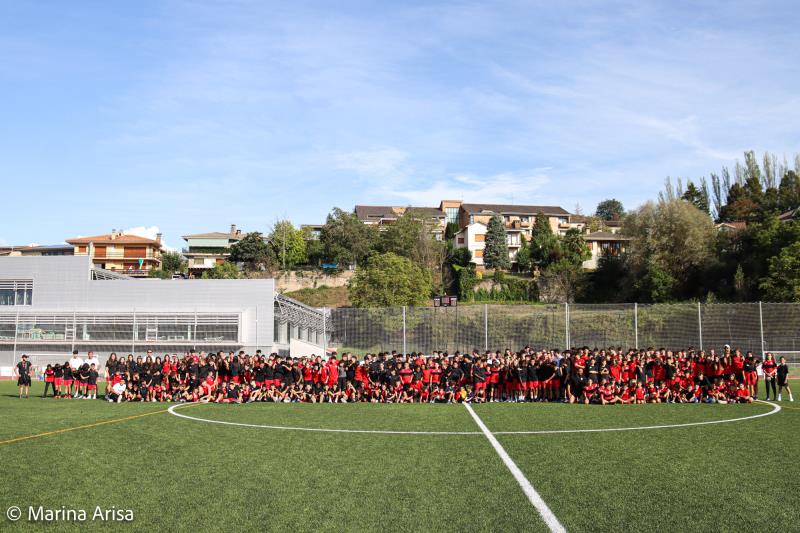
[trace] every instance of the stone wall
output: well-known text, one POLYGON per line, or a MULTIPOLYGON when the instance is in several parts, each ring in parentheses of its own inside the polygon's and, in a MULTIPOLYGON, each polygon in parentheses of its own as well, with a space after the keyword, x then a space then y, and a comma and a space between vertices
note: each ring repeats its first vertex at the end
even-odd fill
POLYGON ((307 288, 316 288, 322 285, 333 287, 347 286, 348 281, 354 276, 354 271, 347 270, 331 275, 322 272, 314 271, 291 271, 275 275, 275 290, 282 293, 294 291, 307 288))

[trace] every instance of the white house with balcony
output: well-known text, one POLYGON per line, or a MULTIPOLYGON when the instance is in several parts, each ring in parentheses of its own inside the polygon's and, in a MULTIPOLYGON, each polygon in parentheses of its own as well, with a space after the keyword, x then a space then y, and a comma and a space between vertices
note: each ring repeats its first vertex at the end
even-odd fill
POLYGON ((188 245, 183 249, 182 254, 187 258, 189 275, 195 277, 201 277, 204 272, 213 268, 218 264, 224 263, 230 255, 230 247, 242 239, 241 230, 237 229, 236 225, 232 223, 229 232, 215 232, 187 235, 182 237, 188 245))

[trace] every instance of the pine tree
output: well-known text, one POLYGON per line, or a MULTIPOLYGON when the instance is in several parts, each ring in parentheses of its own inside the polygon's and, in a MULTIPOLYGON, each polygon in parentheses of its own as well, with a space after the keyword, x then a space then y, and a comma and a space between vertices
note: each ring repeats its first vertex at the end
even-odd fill
POLYGON ((503 269, 508 269, 510 266, 506 233, 502 217, 495 215, 490 220, 487 229, 485 240, 484 257, 483 255, 484 263, 487 268, 503 269))
POLYGON ((533 263, 540 269, 543 269, 556 259, 558 248, 558 237, 553 232, 548 217, 540 212, 536 217, 534 227, 532 228, 531 247, 531 255, 533 263))

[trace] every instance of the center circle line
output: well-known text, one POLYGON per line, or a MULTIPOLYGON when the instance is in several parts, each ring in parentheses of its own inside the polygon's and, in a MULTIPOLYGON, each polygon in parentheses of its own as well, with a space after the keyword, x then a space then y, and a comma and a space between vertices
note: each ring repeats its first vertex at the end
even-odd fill
MULTIPOLYGON (((434 436, 483 435, 482 432, 415 431, 321 428, 316 428, 255 424, 201 418, 177 412, 178 408, 197 404, 179 404, 169 407, 167 411, 172 415, 189 420, 200 422, 243 427, 295 431, 334 433, 378 434, 395 435, 430 435, 434 436)), ((496 435, 526 435, 549 434, 592 433, 662 429, 688 427, 744 421, 774 415, 781 411, 781 407, 775 403, 759 400, 758 403, 763 403, 774 407, 771 411, 754 415, 729 419, 662 425, 616 428, 573 429, 553 430, 515 431, 492 431, 496 435)))

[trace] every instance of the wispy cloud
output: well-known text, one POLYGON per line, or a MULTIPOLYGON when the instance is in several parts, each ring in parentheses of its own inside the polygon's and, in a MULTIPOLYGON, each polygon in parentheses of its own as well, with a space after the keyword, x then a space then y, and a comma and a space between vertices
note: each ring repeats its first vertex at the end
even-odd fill
POLYGON ((504 203, 535 203, 543 188, 549 181, 547 174, 535 172, 504 173, 484 176, 472 174, 456 175, 449 179, 437 180, 415 186, 409 184, 397 189, 376 188, 371 194, 389 198, 400 199, 411 204, 423 206, 434 206, 444 199, 460 199, 466 201, 504 203))

